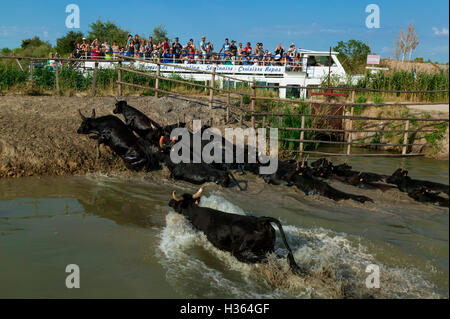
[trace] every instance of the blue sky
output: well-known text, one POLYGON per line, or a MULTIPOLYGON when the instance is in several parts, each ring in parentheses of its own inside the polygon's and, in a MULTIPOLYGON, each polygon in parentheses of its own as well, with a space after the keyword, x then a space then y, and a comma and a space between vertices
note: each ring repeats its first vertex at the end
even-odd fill
POLYGON ((0 47, 19 47, 22 39, 36 35, 53 44, 69 30, 65 25, 67 14, 65 10, 67 4, 74 3, 80 7, 80 31, 87 32, 90 24, 98 18, 105 20, 109 19, 130 32, 148 36, 156 25, 162 24, 167 28, 170 38, 178 36, 184 45, 192 37, 197 44, 203 33, 217 48, 221 46, 225 37, 242 42, 262 42, 265 49, 273 50, 279 41, 286 47, 291 42, 295 43, 296 47, 319 50, 326 50, 341 40, 357 39, 368 43, 374 52, 384 57, 394 56, 393 43, 401 28, 406 29, 410 23, 415 25, 420 43, 412 57, 422 56, 426 59, 442 62, 449 62, 449 4, 447 0, 348 1, 327 0, 317 1, 276 0, 220 1, 187 0, 143 1, 92 1, 52 1, 48 0, 40 1, 23 0, 19 1, 2 1, 0 16, 0 47), (366 16, 365 7, 372 2, 380 7, 380 29, 368 29, 365 25, 366 16))

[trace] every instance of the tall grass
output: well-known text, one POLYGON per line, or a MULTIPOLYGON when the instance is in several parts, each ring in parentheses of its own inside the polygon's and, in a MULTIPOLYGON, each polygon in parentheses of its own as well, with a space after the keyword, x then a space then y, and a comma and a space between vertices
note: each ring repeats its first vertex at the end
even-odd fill
MULTIPOLYGON (((65 66, 59 69, 59 84, 62 94, 74 92, 87 92, 92 89, 93 74, 93 70, 86 72, 77 71, 73 67, 65 66)), ((26 88, 31 82, 30 72, 27 69, 21 70, 16 65, 9 63, 0 63, 0 87, 3 91, 12 90, 20 90, 26 88)), ((37 92, 44 94, 44 92, 50 93, 55 91, 55 83, 56 79, 55 72, 47 68, 35 68, 33 72, 33 85, 37 92)), ((96 84, 96 88, 98 92, 104 92, 113 93, 117 87, 118 71, 114 69, 98 69, 96 84)), ((161 78, 159 86, 160 89, 168 91, 179 91, 193 93, 201 93, 205 90, 201 88, 195 88, 187 84, 175 83, 161 78)), ((155 79, 153 78, 130 72, 122 72, 122 81, 144 86, 155 87, 155 79)), ((124 86, 124 92, 131 93, 140 93, 144 95, 154 95, 154 91, 126 86, 124 86)), ((191 79, 186 80, 175 74, 168 77, 170 78, 194 83, 198 83, 191 79)))
MULTIPOLYGON (((301 128, 301 118, 300 114, 312 114, 312 109, 308 104, 300 103, 292 108, 283 103, 278 102, 274 113, 282 113, 288 115, 282 117, 281 124, 278 116, 273 115, 268 118, 269 125, 275 128, 279 128, 280 145, 282 149, 293 150, 298 149, 300 142, 294 141, 285 141, 282 139, 300 139, 300 130, 286 130, 286 128, 301 128)), ((305 128, 324 128, 328 125, 318 118, 305 116, 305 128)), ((318 139, 318 133, 314 131, 304 131, 304 140, 313 140, 318 139)), ((306 150, 317 149, 320 143, 304 143, 303 149, 306 150)))
MULTIPOLYGON (((413 72, 403 71, 392 71, 387 73, 383 72, 379 72, 374 74, 367 73, 364 78, 360 79, 356 85, 359 88, 366 88, 382 90, 417 91, 438 90, 449 90, 449 72, 429 73, 417 73, 415 77, 413 72)), ((398 93, 393 95, 398 97, 401 96, 407 99, 414 99, 422 101, 431 101, 448 100, 448 93, 442 93, 407 94, 398 93)), ((387 96, 390 94, 383 94, 383 96, 387 96)))

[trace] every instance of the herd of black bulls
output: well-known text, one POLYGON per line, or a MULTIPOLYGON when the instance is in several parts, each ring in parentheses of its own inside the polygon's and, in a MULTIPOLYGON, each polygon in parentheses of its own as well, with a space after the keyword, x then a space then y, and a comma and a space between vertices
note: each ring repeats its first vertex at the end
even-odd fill
MULTIPOLYGON (((172 178, 186 181, 195 184, 202 184, 208 182, 214 182, 224 187, 237 186, 243 189, 230 171, 239 169, 243 175, 247 171, 255 174, 263 178, 265 182, 276 185, 296 186, 307 195, 317 194, 336 200, 350 199, 363 203, 367 201, 373 202, 369 197, 346 193, 332 187, 323 180, 328 179, 334 179, 358 187, 366 189, 377 189, 384 191, 394 188, 406 193, 416 201, 430 203, 440 206, 449 207, 449 198, 439 196, 439 192, 449 194, 449 186, 438 183, 413 179, 409 177, 407 171, 400 169, 396 170, 391 176, 374 173, 354 171, 346 164, 335 165, 324 158, 311 163, 279 160, 277 172, 267 175, 260 173, 264 155, 260 155, 256 163, 250 163, 247 158, 242 163, 234 162, 225 164, 225 143, 230 143, 221 137, 223 154, 221 163, 174 163, 170 158, 171 146, 177 141, 174 137, 171 141, 170 136, 173 129, 186 126, 184 123, 162 126, 131 106, 125 101, 117 101, 113 113, 123 115, 125 123, 116 116, 110 115, 95 117, 95 109, 91 117, 86 117, 80 112, 82 123, 76 133, 83 134, 90 134, 90 138, 97 140, 98 145, 103 144, 108 146, 116 155, 120 156, 128 168, 134 170, 154 170, 161 169, 163 165, 169 169, 172 178)), ((192 145, 193 133, 189 132, 191 140, 190 146, 191 160, 194 153, 192 145)), ((201 141, 202 148, 210 141, 201 141)), ((209 126, 202 126, 201 131, 208 130, 209 126)), ((246 148, 243 154, 248 154, 246 148)), ((233 151, 237 150, 234 144, 233 151)))
MULTIPOLYGON (((228 163, 224 162, 226 145, 230 146, 229 142, 221 138, 222 161, 218 163, 173 163, 170 154, 174 149, 173 145, 177 142, 183 143, 183 139, 170 138, 173 129, 185 126, 184 122, 163 127, 138 110, 130 106, 124 101, 116 101, 114 113, 123 115, 125 123, 116 116, 108 115, 96 118, 94 109, 91 117, 86 117, 80 112, 82 122, 76 133, 89 135, 100 144, 106 145, 117 155, 121 157, 127 167, 134 170, 145 170, 149 171, 159 169, 164 165, 169 169, 172 178, 199 184, 214 182, 224 187, 237 186, 243 190, 232 174, 231 170, 240 170, 243 175, 247 171, 263 178, 265 182, 276 185, 296 186, 307 195, 317 194, 334 200, 351 199, 362 203, 373 200, 365 196, 346 193, 329 186, 324 179, 334 179, 360 188, 385 190, 397 188, 417 201, 448 207, 450 199, 438 195, 442 192, 448 195, 450 186, 443 184, 409 178, 407 171, 399 169, 390 176, 373 173, 354 171, 347 164, 335 165, 324 158, 315 161, 309 166, 307 162, 285 161, 279 160, 276 172, 272 174, 261 174, 259 169, 269 161, 261 153, 253 164, 248 157, 241 163, 236 162, 228 163)), ((307 271, 296 264, 293 254, 287 242, 281 223, 276 218, 266 217, 244 216, 226 213, 198 205, 203 189, 201 188, 197 193, 178 196, 173 192, 169 205, 177 212, 185 216, 197 230, 202 231, 216 248, 229 252, 240 261, 251 263, 264 262, 267 253, 274 252, 275 244, 275 231, 271 223, 278 225, 284 244, 288 251, 287 259, 291 269, 295 274, 304 275, 307 271)), ((191 160, 194 155, 193 142, 193 133, 189 132, 189 153, 191 160)), ((201 150, 211 141, 201 141, 201 150)), ((236 154, 237 146, 232 144, 233 154, 236 154)), ((209 126, 202 126, 202 134, 209 126)), ((243 153, 248 154, 247 145, 243 153)))

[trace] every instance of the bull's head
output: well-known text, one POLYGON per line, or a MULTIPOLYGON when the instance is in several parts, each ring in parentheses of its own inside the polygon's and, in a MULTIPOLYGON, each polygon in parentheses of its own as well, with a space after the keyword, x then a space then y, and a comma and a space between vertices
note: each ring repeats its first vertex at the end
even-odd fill
POLYGON ((190 206, 198 205, 203 191, 203 187, 201 187, 195 194, 191 195, 186 193, 181 196, 177 196, 175 191, 172 192, 172 198, 169 202, 169 206, 173 208, 176 212, 181 213, 182 213, 182 209, 184 209, 190 206))
POLYGON ((80 126, 77 131, 78 134, 85 134, 98 133, 98 130, 96 125, 95 124, 95 109, 92 110, 92 115, 91 117, 87 117, 82 114, 80 109, 79 111, 79 115, 82 120, 82 122, 80 126))
POLYGON ((122 100, 122 101, 117 100, 117 98, 116 97, 115 109, 114 107, 113 113, 116 114, 122 114, 123 112, 124 105, 125 106, 127 106, 127 102, 122 100))
POLYGON ((386 180, 388 183, 395 184, 400 184, 404 178, 407 178, 408 171, 404 170, 403 170, 400 168, 399 168, 386 180))

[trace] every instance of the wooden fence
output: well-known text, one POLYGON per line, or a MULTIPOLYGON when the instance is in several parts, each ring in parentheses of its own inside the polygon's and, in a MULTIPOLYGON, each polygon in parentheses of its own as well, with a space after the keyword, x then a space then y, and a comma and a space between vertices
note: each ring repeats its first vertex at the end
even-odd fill
MULTIPOLYGON (((211 110, 216 104, 226 108, 226 122, 229 123, 231 111, 237 111, 240 115, 239 121, 242 125, 244 116, 249 118, 251 127, 274 128, 286 131, 300 131, 300 139, 280 138, 280 141, 293 142, 299 142, 299 148, 289 152, 298 153, 302 158, 304 154, 313 154, 331 156, 420 156, 425 154, 408 152, 408 147, 421 146, 427 144, 408 143, 410 134, 438 132, 438 129, 410 129, 412 121, 435 123, 449 123, 449 118, 376 117, 360 116, 355 116, 354 111, 355 107, 410 105, 427 105, 440 104, 449 102, 407 102, 385 103, 355 103, 355 92, 374 92, 398 94, 421 94, 444 93, 448 94, 449 90, 417 91, 384 90, 342 87, 335 87, 313 88, 315 90, 331 92, 340 91, 351 93, 351 100, 343 102, 334 102, 292 99, 263 96, 257 94, 258 89, 290 88, 301 89, 311 89, 310 87, 292 86, 274 86, 258 85, 254 82, 245 81, 228 75, 216 73, 214 67, 211 71, 194 71, 210 75, 209 85, 196 83, 190 81, 175 79, 161 75, 161 65, 172 66, 174 65, 157 62, 150 62, 157 65, 156 71, 147 72, 125 67, 121 64, 125 60, 145 62, 149 61, 137 58, 126 57, 109 60, 94 60, 53 58, 58 62, 62 61, 75 63, 80 62, 95 62, 92 86, 92 95, 96 96, 96 81, 98 69, 98 62, 117 63, 118 76, 117 81, 118 96, 123 96, 122 86, 129 86, 154 91, 157 99, 160 93, 174 95, 184 95, 179 93, 164 90, 160 88, 160 81, 162 80, 209 90, 208 103, 211 110), (311 110, 313 105, 327 107, 341 107, 344 111, 342 115, 336 114, 315 114, 311 113, 295 114, 280 114, 256 112, 256 100, 261 100, 309 105, 311 110), (376 143, 356 142, 353 138, 354 134, 363 132, 379 134, 392 133, 403 133, 403 143, 376 143), (402 121, 404 129, 394 129, 390 130, 378 129, 357 129, 353 128, 355 121, 402 121), (382 154, 352 154, 351 146, 401 147, 401 154, 388 153, 382 154), (344 129, 338 129, 318 127, 306 127, 306 118, 316 118, 342 120, 344 129), (347 146, 342 153, 334 153, 305 150, 305 143, 327 144, 347 146), (123 81, 123 72, 129 72, 155 79, 154 87, 140 85, 123 81), (344 140, 330 140, 306 139, 304 134, 309 131, 344 135, 344 140), (301 127, 283 127, 283 117, 301 117, 301 127), (278 127, 272 127, 267 124, 267 117, 278 118, 278 127), (227 84, 226 88, 219 88, 214 84, 219 77, 225 80, 227 84), (229 81, 241 82, 240 90, 232 89, 229 81), (251 100, 248 108, 244 103, 244 96, 248 96, 251 100), (225 95, 226 101, 215 99, 215 95, 225 95), (251 89, 250 93, 244 90, 245 85, 251 89), (238 99, 238 103, 232 103, 232 99, 238 99)), ((20 60, 45 61, 49 58, 29 58, 0 56, 0 58, 15 59, 21 68, 20 60)), ((57 95, 59 93, 59 74, 57 66, 55 72, 55 83, 57 95)), ((178 65, 177 68, 192 71, 192 69, 178 65)), ((33 75, 33 68, 31 63, 29 72, 33 75)))

